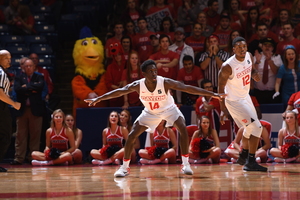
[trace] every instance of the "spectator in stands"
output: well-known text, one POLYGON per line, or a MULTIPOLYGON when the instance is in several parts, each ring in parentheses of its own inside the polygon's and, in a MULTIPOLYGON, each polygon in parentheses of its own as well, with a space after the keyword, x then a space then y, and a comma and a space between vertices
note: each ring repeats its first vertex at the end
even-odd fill
POLYGON ((280 10, 283 9, 292 10, 294 0, 277 0, 277 5, 276 9, 277 9, 275 13, 274 11, 274 18, 279 17, 277 16, 280 10))
POLYGON ((194 52, 195 55, 204 51, 204 49, 205 37, 201 35, 203 30, 201 24, 197 23, 194 23, 193 28, 192 35, 188 37, 185 39, 185 43, 193 48, 194 52))
POLYGON ((241 10, 240 8, 240 4, 241 4, 239 0, 230 0, 229 2, 230 6, 229 4, 229 8, 228 10, 229 16, 232 22, 239 24, 241 27, 242 25, 243 24, 244 24, 246 19, 244 15, 248 13, 247 12, 246 10, 241 10))
POLYGON ((81 156, 82 156, 81 152, 74 150, 76 149, 75 144, 74 134, 71 128, 68 127, 65 121, 65 113, 60 109, 58 109, 53 112, 53 117, 51 121, 51 126, 47 129, 46 134, 46 146, 43 152, 36 151, 32 152, 32 157, 34 160, 30 163, 33 165, 50 165, 73 164, 73 160, 80 160, 81 156))
POLYGON ((246 23, 242 24, 242 26, 245 32, 245 36, 246 40, 249 40, 256 31, 256 26, 260 18, 260 16, 259 11, 257 7, 251 7, 248 12, 246 19, 246 23))
POLYGON ((6 20, 6 24, 14 26, 16 22, 14 19, 18 16, 18 8, 20 4, 20 1, 18 0, 9 0, 9 6, 6 7, 4 11, 5 19, 6 20))
POLYGON ((17 11, 17 16, 14 17, 13 20, 12 32, 12 34, 19 35, 25 35, 34 34, 35 32, 34 28, 35 21, 33 16, 30 11, 29 7, 26 5, 19 5, 17 11))
POLYGON ((109 53, 110 46, 115 44, 116 43, 120 43, 122 36, 123 38, 123 33, 124 29, 123 24, 121 21, 119 21, 115 23, 114 26, 113 30, 114 36, 108 39, 107 40, 105 44, 105 52, 106 58, 111 58, 111 55, 109 53))
POLYGON ((62 0, 41 0, 41 5, 45 6, 49 6, 55 17, 57 23, 59 21, 61 14, 61 12, 63 5, 64 4, 62 0))
POLYGON ((255 5, 259 10, 260 16, 267 16, 272 17, 272 12, 271 8, 266 5, 265 6, 265 2, 264 4, 265 0, 257 0, 255 1, 255 5))
POLYGON ((184 42, 185 36, 185 32, 183 28, 181 27, 177 27, 174 34, 175 40, 173 45, 169 46, 169 50, 176 52, 180 57, 179 60, 179 69, 182 69, 183 67, 183 57, 186 55, 188 55, 192 57, 194 61, 194 52, 193 48, 188 45, 184 42))
MULTIPOLYGON (((154 6, 150 7, 147 13, 147 15, 151 15, 152 14, 160 11, 165 9, 169 9, 169 11, 171 15, 171 16, 175 21, 177 16, 176 17, 174 9, 170 4, 169 6, 165 0, 154 0, 154 6)), ((154 29, 158 30, 160 28, 158 27, 154 29)))
POLYGON ((201 116, 199 124, 199 130, 195 131, 192 137, 192 139, 190 143, 189 152, 190 157, 189 161, 191 164, 200 163, 206 163, 210 164, 215 163, 219 163, 221 154, 220 143, 218 135, 216 130, 211 127, 209 118, 208 117, 204 115, 205 116, 201 116))
MULTIPOLYGON (((108 90, 109 91, 111 91, 115 89, 123 87, 122 82, 122 74, 125 67, 125 63, 126 63, 122 48, 118 45, 117 47, 110 51, 110 55, 112 58, 112 62, 109 66, 108 64, 107 70, 105 74, 105 83, 108 90)), ((118 97, 120 98, 116 98, 109 101, 109 106, 112 107, 120 107, 124 105, 124 98, 122 97, 118 97)))
POLYGON ((218 13, 219 5, 218 0, 209 0, 207 4, 208 9, 207 9, 206 13, 207 19, 207 24, 211 26, 215 29, 219 23, 220 19, 220 15, 218 13))
POLYGON ((298 91, 299 91, 300 85, 300 67, 299 56, 294 46, 290 45, 287 45, 285 49, 283 55, 283 65, 281 65, 278 71, 276 78, 275 89, 275 93, 272 98, 278 98, 281 92, 282 99, 282 103, 286 106, 289 99, 292 94, 298 91))
POLYGON ((260 104, 279 103, 280 103, 280 99, 278 98, 272 99, 274 98, 272 98, 275 92, 275 83, 276 77, 279 67, 283 64, 280 55, 274 54, 276 45, 275 41, 271 38, 266 38, 262 40, 261 39, 261 44, 262 52, 260 53, 256 50, 254 55, 254 66, 261 78, 259 82, 254 82, 254 94, 260 104))
POLYGON ((276 53, 282 55, 284 52, 285 48, 289 45, 293 45, 295 48, 298 55, 300 52, 300 40, 294 37, 294 25, 291 23, 287 23, 282 26, 284 36, 284 40, 280 42, 277 44, 276 53))
MULTIPOLYGON (((201 96, 197 99, 195 109, 198 121, 200 121, 201 117, 205 115, 206 116, 208 116, 212 128, 216 130, 219 135, 220 127, 220 118, 219 118, 221 110, 220 109, 220 104, 218 100, 210 97, 211 96, 201 96)), ((201 88, 202 88, 209 91, 213 91, 213 85, 211 81, 207 79, 203 79, 201 83, 201 88)))
POLYGON ((177 23, 179 27, 183 27, 185 32, 186 36, 189 36, 190 35, 192 31, 192 27, 197 18, 197 14, 201 11, 199 5, 199 1, 195 0, 185 0, 182 5, 178 9, 177 19, 177 23))
MULTIPOLYGON (((43 76, 48 89, 48 94, 46 96, 45 101, 49 101, 50 97, 52 94, 54 89, 54 85, 52 81, 51 77, 47 69, 42 68, 44 67, 39 66, 39 57, 36 53, 32 53, 29 55, 29 59, 33 60, 34 66, 35 71, 41 73, 43 76)), ((60 102, 55 103, 57 104, 60 102)))
MULTIPOLYGON (((194 61, 192 56, 188 55, 184 55, 183 60, 182 60, 184 68, 180 69, 177 76, 177 81, 179 81, 187 85, 191 85, 193 86, 200 87, 201 81, 203 80, 203 76, 202 71, 199 67, 194 65, 194 61)), ((183 93, 180 91, 176 91, 177 99, 177 104, 182 105, 186 105, 190 106, 195 104, 198 97, 198 95, 189 94, 187 93, 183 93)))
MULTIPOLYGON (((21 58, 20 59, 20 66, 21 72, 19 73, 25 73, 25 64, 24 66, 26 59, 27 61, 28 57, 23 57, 21 58)), ((33 60, 32 58, 31 60, 33 60)))
POLYGON ((229 16, 225 15, 221 15, 223 16, 220 16, 220 21, 219 25, 215 31, 214 34, 218 36, 219 40, 219 45, 220 49, 225 49, 227 46, 229 40, 230 34, 232 30, 230 26, 230 20, 229 16))
MULTIPOLYGON (((102 133, 102 141, 103 145, 101 149, 92 149, 90 153, 93 159, 92 162, 95 165, 105 165, 113 163, 119 165, 121 164, 121 160, 123 159, 124 151, 123 144, 123 140, 127 140, 128 136, 128 131, 126 127, 120 126, 120 118, 119 114, 115 111, 112 111, 109 115, 108 120, 108 124, 107 128, 104 129, 102 133)), ((131 156, 131 160, 135 161, 135 155, 136 157, 135 151, 133 151, 131 156)))
POLYGON ((248 51, 253 55, 254 55, 256 50, 259 52, 263 51, 262 50, 260 45, 260 41, 268 37, 268 38, 272 38, 275 42, 277 44, 279 40, 277 35, 270 31, 269 30, 268 26, 264 23, 263 22, 259 22, 256 27, 256 32, 251 38, 249 42, 250 42, 248 46, 248 51))
POLYGON ((151 45, 153 48, 152 54, 154 54, 160 51, 159 39, 160 35, 158 34, 154 34, 156 35, 152 35, 148 38, 150 38, 151 45))
POLYGON ((195 64, 201 68, 204 72, 204 78, 207 79, 211 80, 213 84, 213 88, 218 86, 218 73, 220 68, 224 61, 226 61, 229 57, 229 53, 224 51, 225 50, 220 50, 219 45, 219 37, 213 34, 208 38, 207 39, 207 46, 205 50, 205 52, 199 53, 195 56, 195 64))
POLYGON ((160 30, 156 33, 160 34, 164 34, 168 35, 171 41, 172 44, 174 40, 174 29, 175 31, 173 20, 169 17, 168 16, 163 18, 160 26, 160 30))
POLYGON ((34 62, 30 59, 25 60, 25 73, 21 73, 20 75, 15 78, 14 87, 17 96, 17 100, 21 103, 21 109, 16 113, 17 119, 17 129, 15 145, 15 159, 10 163, 13 165, 18 165, 22 164, 25 160, 28 144, 29 150, 28 160, 31 162, 31 152, 39 150, 40 142, 40 135, 41 137, 43 115, 45 111, 45 105, 42 99, 42 91, 44 87, 45 82, 43 76, 39 74, 34 71, 34 62))
POLYGON ((139 17, 143 17, 145 16, 145 12, 140 9, 136 4, 135 0, 127 0, 127 7, 121 16, 120 19, 121 20, 124 22, 131 20, 135 22, 136 22, 139 17))
POLYGON ((155 0, 139 0, 140 7, 141 9, 144 13, 148 13, 149 9, 154 6, 155 2, 155 0))
POLYGON ((133 43, 133 49, 139 53, 141 63, 148 59, 151 54, 152 54, 153 50, 153 48, 150 42, 150 38, 148 38, 152 35, 155 35, 155 33, 148 30, 147 25, 147 21, 145 17, 141 17, 137 20, 139 31, 134 38, 133 43))
POLYGON ((229 36, 228 45, 227 43, 227 48, 224 49, 225 51, 229 53, 230 56, 234 55, 233 54, 232 46, 232 42, 234 39, 235 38, 242 35, 241 34, 238 30, 234 30, 232 31, 231 32, 229 36))
POLYGON ((80 147, 83 135, 82 134, 82 130, 76 127, 75 120, 72 114, 67 114, 65 118, 66 125, 73 131, 75 143, 75 149, 71 154, 73 158, 73 163, 76 164, 80 164, 82 161, 82 153, 80 149, 80 147))
POLYGON ((170 163, 171 164, 175 164, 176 162, 176 150, 178 145, 177 144, 176 137, 174 131, 170 128, 165 126, 167 121, 163 120, 162 120, 156 128, 154 132, 155 133, 150 133, 150 139, 151 147, 147 147, 146 149, 140 149, 139 152, 140 158, 141 156, 140 163, 143 164, 155 164, 162 163, 166 164, 170 163), (170 149, 169 142, 173 143, 171 148, 170 149))
MULTIPOLYGON (((140 79, 143 78, 142 72, 140 68, 139 56, 137 52, 133 51, 131 51, 129 55, 129 58, 127 62, 126 63, 126 69, 123 70, 122 77, 122 86, 124 86, 135 81, 140 79)), ((140 106, 142 105, 140 100, 139 98, 139 94, 135 92, 131 93, 127 94, 129 95, 124 95, 124 104, 122 107, 123 109, 127 109, 129 107, 136 106, 140 106)))
MULTIPOLYGON (((260 122, 263 127, 262 133, 260 139, 261 139, 259 143, 257 151, 255 153, 256 162, 259 163, 263 163, 267 162, 268 158, 267 152, 271 147, 271 143, 270 139, 271 133, 271 128, 272 124, 268 121, 260 120, 260 122)), ((242 139, 244 128, 245 127, 241 127, 238 131, 235 137, 235 138, 225 151, 225 153, 230 159, 232 163, 236 163, 237 160, 242 149, 242 145, 243 143, 242 139)))
POLYGON ((121 43, 123 50, 125 59, 127 62, 129 54, 132 50, 132 41, 130 36, 126 35, 124 35, 121 39, 121 43))
POLYGON ((5 24, 6 20, 5 22, 5 17, 4 13, 2 9, 0 9, 0 24, 5 24))
POLYGON ((130 20, 126 22, 125 25, 124 35, 130 36, 131 38, 131 40, 132 42, 136 34, 135 28, 136 28, 135 24, 136 23, 131 20, 130 20))
POLYGON ((179 56, 178 54, 174 52, 169 50, 170 42, 170 40, 168 36, 164 34, 163 34, 159 36, 160 51, 150 56, 149 59, 154 60, 157 66, 158 70, 157 69, 158 75, 176 80, 178 70, 178 66, 179 56))
POLYGON ((214 28, 211 26, 207 24, 207 20, 206 13, 202 11, 198 13, 196 21, 197 23, 201 24, 202 28, 202 32, 201 35, 205 37, 209 37, 214 31, 214 28))
POLYGON ((300 0, 295 0, 293 3, 293 5, 291 11, 291 21, 294 25, 296 27, 300 22, 300 0))
POLYGON ((288 110, 285 115, 284 119, 285 125, 285 127, 279 130, 278 135, 278 147, 270 149, 270 153, 274 158, 275 156, 274 161, 280 163, 288 163, 296 161, 296 162, 300 162, 299 156, 300 157, 298 146, 300 145, 299 139, 300 135, 300 132, 299 127, 297 121, 297 115, 295 112, 288 110), (294 152, 288 147, 295 145, 294 152))
POLYGON ((291 15, 289 11, 285 9, 281 9, 279 13, 279 17, 277 18, 274 26, 272 26, 271 31, 277 35, 279 41, 283 41, 284 36, 285 38, 282 28, 282 26, 287 23, 291 22, 291 15))

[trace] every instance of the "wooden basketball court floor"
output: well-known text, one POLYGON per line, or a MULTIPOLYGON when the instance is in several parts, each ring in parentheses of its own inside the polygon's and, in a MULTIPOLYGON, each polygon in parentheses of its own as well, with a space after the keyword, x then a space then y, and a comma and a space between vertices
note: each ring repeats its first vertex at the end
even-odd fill
POLYGON ((300 199, 300 164, 279 164, 275 163, 262 165, 269 167, 270 172, 244 172, 239 164, 220 163, 222 164, 199 164, 191 165, 195 175, 189 176, 180 174, 180 164, 170 165, 163 164, 159 165, 141 165, 135 164, 131 165, 131 170, 130 175, 123 178, 114 178, 113 174, 118 167, 117 165, 103 166, 94 166, 88 164, 69 166, 43 166, 39 167, 26 164, 19 166, 11 166, 7 164, 0 165, 8 169, 8 173, 0 173, 0 199, 80 199, 106 199, 110 200, 129 199, 143 199, 147 200, 166 199, 170 199, 213 200, 217 199, 232 200, 256 199, 271 200, 276 199, 280 200, 291 199, 293 200, 300 199))

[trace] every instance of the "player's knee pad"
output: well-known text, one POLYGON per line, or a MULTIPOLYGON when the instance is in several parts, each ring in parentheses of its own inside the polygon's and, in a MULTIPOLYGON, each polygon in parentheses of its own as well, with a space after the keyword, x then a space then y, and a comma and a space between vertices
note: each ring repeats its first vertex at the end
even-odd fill
POLYGON ((246 126, 245 130, 244 128, 244 134, 243 132, 244 138, 245 136, 248 140, 252 134, 254 136, 260 138, 262 133, 263 128, 259 121, 255 121, 246 126))

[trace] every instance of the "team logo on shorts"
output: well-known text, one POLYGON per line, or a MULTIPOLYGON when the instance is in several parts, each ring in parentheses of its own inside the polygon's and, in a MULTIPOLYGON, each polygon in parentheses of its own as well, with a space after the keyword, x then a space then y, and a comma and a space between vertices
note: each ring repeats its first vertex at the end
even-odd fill
POLYGON ((250 62, 251 61, 247 60, 247 63, 250 64, 250 62))
POLYGON ((241 120, 245 123, 247 123, 247 120, 245 119, 241 120))
POLYGON ((160 88, 158 91, 158 94, 161 94, 162 92, 160 88))

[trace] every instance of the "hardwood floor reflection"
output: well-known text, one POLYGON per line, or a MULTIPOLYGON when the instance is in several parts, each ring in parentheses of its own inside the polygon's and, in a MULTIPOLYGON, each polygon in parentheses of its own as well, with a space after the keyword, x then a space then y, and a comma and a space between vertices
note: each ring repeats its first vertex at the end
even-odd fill
POLYGON ((118 167, 114 165, 108 166, 93 166, 89 164, 74 166, 65 166, 33 167, 30 165, 15 166, 5 165, 0 165, 8 168, 8 173, 0 173, 0 199, 80 199, 105 199, 109 200, 120 199, 145 199, 149 200, 162 199, 228 199, 262 199, 266 200, 277 199, 300 199, 300 194, 298 185, 300 178, 300 164, 267 164, 271 172, 243 172, 242 167, 236 164, 224 164, 217 165, 191 165, 194 172, 194 176, 188 176, 180 174, 180 165, 131 165, 131 175, 124 178, 114 178, 113 174, 118 167))

